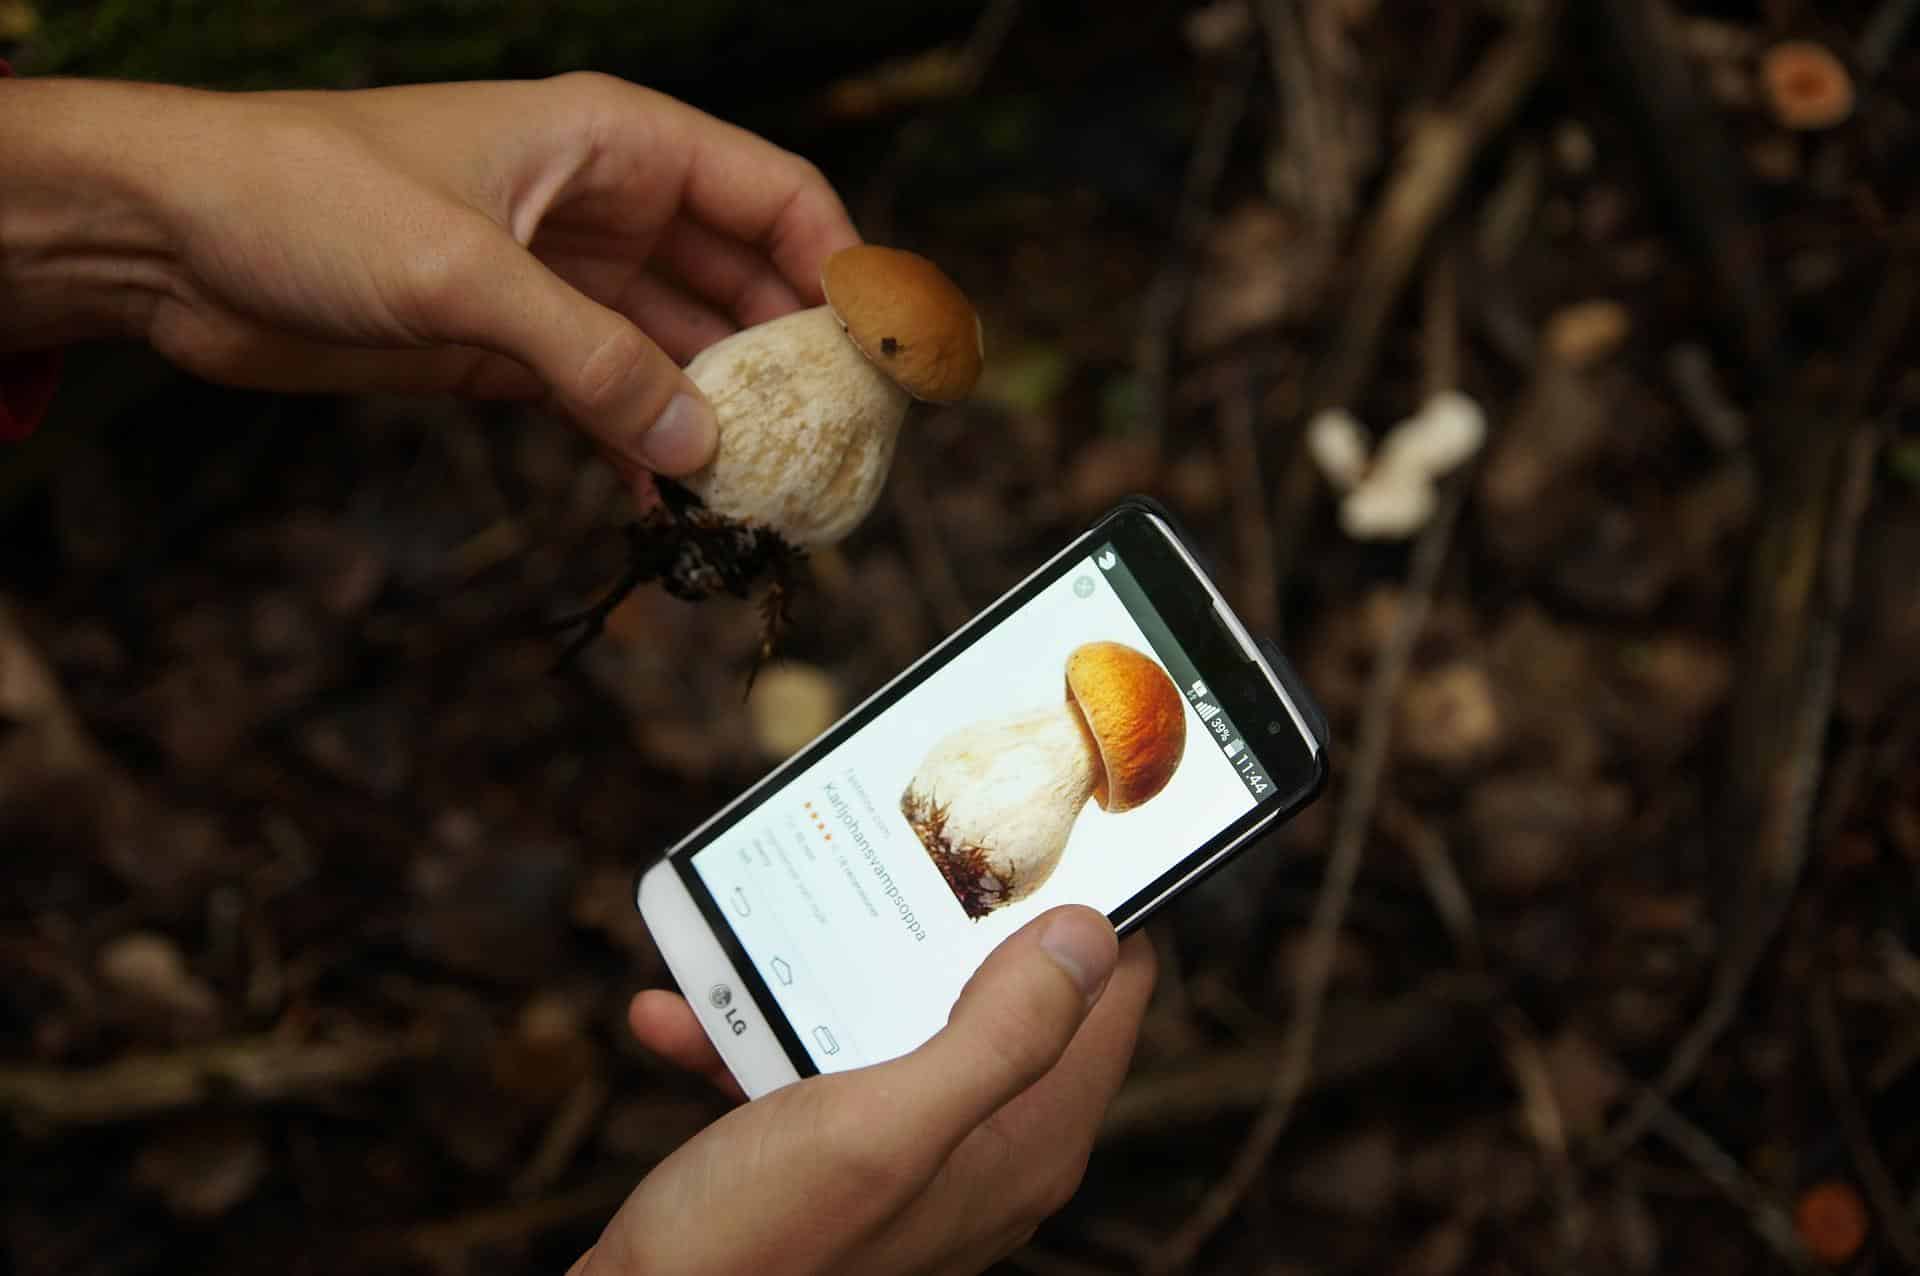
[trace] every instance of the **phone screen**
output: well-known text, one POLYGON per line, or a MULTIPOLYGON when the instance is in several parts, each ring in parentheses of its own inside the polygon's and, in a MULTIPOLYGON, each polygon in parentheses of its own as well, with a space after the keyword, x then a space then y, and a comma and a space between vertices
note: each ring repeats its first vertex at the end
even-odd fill
POLYGON ((852 731, 841 733, 691 852, 675 856, 683 878, 744 972, 751 969, 787 1022, 774 1027, 803 1074, 865 1066, 911 1051, 940 1029, 966 980, 998 943, 1037 914, 1068 901, 1116 914, 1262 805, 1300 795, 1299 775, 1271 775, 1269 722, 1236 722, 1113 539, 1096 539, 1043 575, 997 622, 852 731))

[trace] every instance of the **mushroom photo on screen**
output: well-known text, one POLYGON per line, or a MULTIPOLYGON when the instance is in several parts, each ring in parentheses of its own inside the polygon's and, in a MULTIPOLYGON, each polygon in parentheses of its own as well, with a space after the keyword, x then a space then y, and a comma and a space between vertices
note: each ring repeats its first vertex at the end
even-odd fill
POLYGON ((976 920, 1035 893, 1056 870, 1077 819, 1089 799, 1115 814, 1137 808, 1164 790, 1184 754, 1186 723, 1183 699, 1168 674, 1149 656, 1118 642, 1096 641, 1076 647, 1065 661, 1065 701, 954 731, 937 742, 918 767, 901 800, 901 810, 968 916, 976 920))

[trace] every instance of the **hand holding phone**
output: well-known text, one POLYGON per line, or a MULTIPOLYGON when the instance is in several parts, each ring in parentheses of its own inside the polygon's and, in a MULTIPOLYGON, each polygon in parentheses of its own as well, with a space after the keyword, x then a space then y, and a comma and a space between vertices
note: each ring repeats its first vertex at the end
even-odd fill
MULTIPOLYGON (((635 1272, 850 1271, 873 1274, 984 1269, 1022 1244, 1038 1223, 1063 1205, 1080 1180, 1104 1112, 1124 1076, 1154 980, 1153 952, 1141 935, 1116 946, 1111 926, 1092 910, 1070 906, 1045 911, 999 946, 966 984, 945 1027, 917 1050, 867 1069, 818 1077, 737 1109, 678 1150, 643 1181, 570 1276, 624 1276, 635 1272)), ((643 1043, 692 1070, 713 1075, 724 1067, 687 1005, 669 993, 636 998, 634 1026, 643 1043)))
POLYGON ((695 1017, 745 1094, 756 1099, 804 1077, 855 1070, 910 1054, 942 1029, 963 985, 1000 942, 1054 904, 1083 904, 1106 914, 1121 935, 1317 795, 1326 777, 1324 726, 1277 650, 1247 634, 1164 511, 1142 500, 1124 503, 961 630, 673 849, 639 881, 638 904, 695 1017))

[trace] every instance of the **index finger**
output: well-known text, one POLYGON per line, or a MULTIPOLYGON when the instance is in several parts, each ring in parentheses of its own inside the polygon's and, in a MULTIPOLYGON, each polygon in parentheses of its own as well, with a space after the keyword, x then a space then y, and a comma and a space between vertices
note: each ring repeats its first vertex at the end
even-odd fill
POLYGON ((798 293, 815 305, 824 300, 819 279, 820 266, 833 252, 862 242, 840 198, 820 170, 809 161, 750 132, 674 100, 662 98, 670 106, 666 120, 688 160, 682 196, 683 211, 712 228, 762 250, 798 293))

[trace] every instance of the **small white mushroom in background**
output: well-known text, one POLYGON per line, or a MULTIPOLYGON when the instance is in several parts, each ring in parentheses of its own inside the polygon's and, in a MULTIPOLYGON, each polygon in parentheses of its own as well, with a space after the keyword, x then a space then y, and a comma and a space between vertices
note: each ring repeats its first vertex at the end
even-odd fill
POLYGON ((1185 751, 1185 701, 1167 673, 1151 658, 1124 644, 1100 641, 1077 646, 1066 661, 1066 698, 1062 703, 951 732, 930 750, 901 798, 902 811, 969 917, 976 919, 1038 891, 1055 870, 1082 809, 1091 798, 1110 813, 1131 810, 1156 796, 1173 776, 1185 751))
POLYGON ((1431 478, 1437 478, 1469 460, 1483 446, 1487 432, 1484 414, 1476 401, 1458 391, 1447 390, 1431 395, 1417 414, 1393 428, 1384 439, 1375 465, 1380 468, 1411 468, 1431 478))
POLYGON ((786 663, 761 671, 750 693, 747 706, 753 738, 763 755, 771 761, 782 761, 799 751, 833 724, 842 712, 839 688, 828 674, 811 664, 786 663))
POLYGON ((867 516, 882 490, 911 398, 946 404, 965 398, 978 378, 984 355, 980 322, 966 296, 932 262, 909 252, 865 244, 834 254, 821 271, 827 303, 735 333, 703 351, 688 365, 687 374, 706 394, 718 417, 719 445, 713 462, 682 482, 712 510, 743 523, 769 528, 795 546, 822 546, 843 539, 867 516))
MULTIPOLYGON (((1341 525, 1350 537, 1365 540, 1405 539, 1428 523, 1437 505, 1436 480, 1470 460, 1484 445, 1487 433, 1484 412, 1472 397, 1449 389, 1432 395, 1415 415, 1395 426, 1344 496, 1340 510, 1341 525)), ((1309 448, 1317 447, 1310 431, 1309 448)))
POLYGON ((1375 472, 1341 502, 1340 519, 1343 530, 1355 540, 1379 540, 1404 539, 1418 532, 1430 519, 1437 505, 1437 491, 1431 480, 1411 469, 1375 472))
POLYGON ((1316 413, 1307 427, 1306 442, 1310 455, 1333 486, 1342 491, 1350 490, 1363 480, 1369 465, 1370 444, 1364 427, 1345 408, 1329 408, 1316 413))
POLYGON ((218 1000, 212 988, 192 973, 183 954, 170 938, 151 932, 131 932, 109 940, 96 956, 96 969, 103 982, 123 996, 193 1017, 210 1016, 218 1009, 218 1000))

